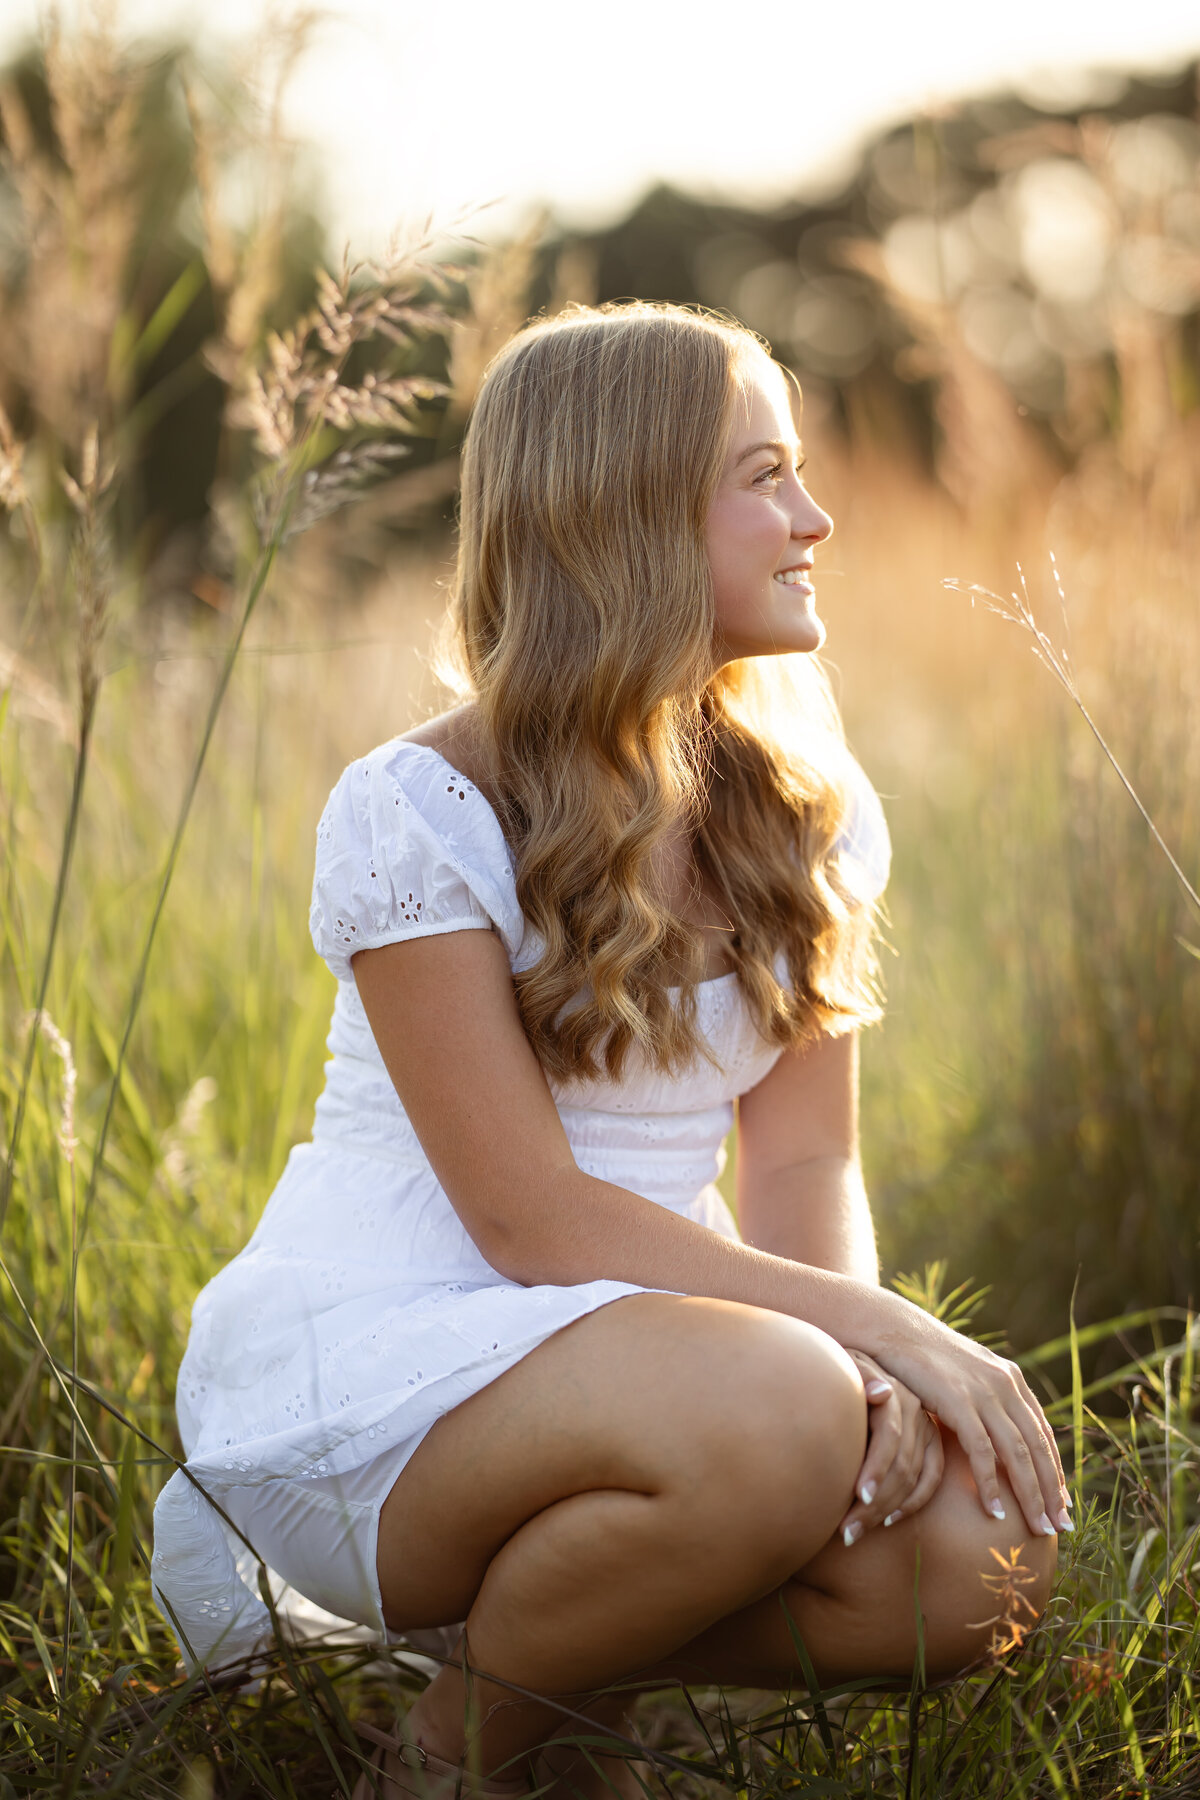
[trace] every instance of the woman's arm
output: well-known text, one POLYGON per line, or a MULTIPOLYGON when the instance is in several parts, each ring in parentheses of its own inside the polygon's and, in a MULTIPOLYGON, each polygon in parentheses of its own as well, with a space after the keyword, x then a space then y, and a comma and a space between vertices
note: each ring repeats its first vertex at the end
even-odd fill
POLYGON ((900 1316, 906 1303, 854 1281, 740 1244, 578 1168, 545 1079, 521 1026, 506 955, 493 933, 473 930, 391 945, 355 955, 352 967, 381 1054, 438 1179, 481 1253, 499 1273, 524 1284, 570 1285, 605 1278, 755 1304, 804 1317, 842 1340, 871 1350, 889 1306, 900 1316))
POLYGON ((862 1280, 794 1262, 727 1238, 611 1183, 588 1177, 577 1167, 540 1066, 523 1032, 504 948, 490 932, 471 930, 389 945, 357 954, 352 965, 371 1027, 397 1091, 442 1186, 483 1256, 501 1273, 523 1284, 569 1285, 604 1278, 761 1306, 807 1320, 842 1343, 873 1354, 956 1432, 969 1456, 985 1509, 1000 1506, 995 1469, 999 1455, 1032 1529, 1039 1530, 1045 1508, 1057 1514, 1065 1487, 1052 1436, 1020 1370, 946 1328, 898 1296, 862 1280))
POLYGON ((822 1036, 805 1048, 784 1053, 763 1081, 741 1099, 738 1106, 737 1191, 739 1226, 744 1241, 775 1255, 878 1284, 878 1267, 874 1231, 858 1153, 858 1038, 854 1032, 838 1037, 822 1036))
MULTIPOLYGON (((782 1055, 762 1082, 739 1102, 737 1166, 739 1223, 743 1239, 773 1253, 878 1285, 878 1264, 873 1226, 858 1153, 858 1038, 854 1032, 835 1038, 823 1034, 808 1046, 782 1055)), ((847 1545, 880 1522, 892 1523, 919 1510, 936 1491, 945 1469, 941 1437, 915 1394, 859 1349, 846 1346, 859 1366, 870 1405, 868 1447, 856 1484, 856 1499, 838 1527, 847 1545)))

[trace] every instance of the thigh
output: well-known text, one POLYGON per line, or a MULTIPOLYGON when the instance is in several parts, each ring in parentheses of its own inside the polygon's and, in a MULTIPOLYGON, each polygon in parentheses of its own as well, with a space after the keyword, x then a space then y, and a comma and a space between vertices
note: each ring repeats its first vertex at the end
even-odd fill
POLYGON ((831 1391, 837 1397, 828 1417, 844 1421, 846 1384, 859 1378, 843 1351, 815 1327, 763 1309, 694 1297, 649 1293, 622 1298, 560 1331, 434 1426, 387 1496, 379 1520, 377 1560, 385 1617, 395 1629, 464 1619, 494 1554, 525 1522, 562 1499, 587 1491, 617 1489, 654 1495, 673 1482, 702 1483, 707 1505, 723 1481, 730 1489, 729 1530, 737 1530, 737 1490, 769 1477, 773 1459, 786 1458, 831 1391))

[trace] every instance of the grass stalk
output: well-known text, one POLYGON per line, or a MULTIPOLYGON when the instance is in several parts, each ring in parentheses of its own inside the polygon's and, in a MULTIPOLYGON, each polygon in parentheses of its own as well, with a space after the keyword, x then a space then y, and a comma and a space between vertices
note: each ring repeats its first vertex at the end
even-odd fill
POLYGON ((281 506, 277 521, 253 571, 233 635, 222 658, 201 735, 189 772, 132 982, 105 1105, 95 1138, 83 1207, 81 1237, 86 1237, 88 1222, 99 1184, 106 1148, 133 1032, 144 994, 152 954, 194 802, 223 703, 248 623, 267 583, 287 527, 290 506, 281 506))
POLYGON ((96 698, 94 694, 81 708, 79 742, 74 764, 71 792, 53 892, 50 917, 33 1011, 34 1022, 29 1031, 0 1187, 0 1235, 3 1231, 8 1210, 25 1117, 41 1021, 45 1014, 72 859, 78 834, 95 712, 96 698))
MULTIPOLYGON (((1033 653, 1059 684, 1077 709, 1169 865, 1191 907, 1200 918, 1200 895, 1181 867, 1085 703, 1071 668, 1069 648, 1058 649, 1036 619, 1029 596, 1024 572, 1018 563, 1019 591, 1013 590, 1006 599, 980 584, 966 583, 957 578, 946 578, 942 584, 949 590, 968 595, 973 605, 977 597, 983 601, 986 609, 1008 623, 1014 624, 1031 636, 1033 653)), ((1054 581, 1065 616, 1065 597, 1056 561, 1052 552, 1050 558, 1054 581)))

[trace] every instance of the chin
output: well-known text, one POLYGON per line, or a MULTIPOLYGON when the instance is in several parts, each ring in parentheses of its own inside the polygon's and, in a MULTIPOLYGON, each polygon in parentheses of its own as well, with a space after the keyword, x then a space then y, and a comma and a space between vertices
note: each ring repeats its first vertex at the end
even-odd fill
POLYGON ((826 637, 826 626, 814 609, 805 608, 800 614, 777 622, 777 633, 771 643, 764 643, 760 654, 814 654, 823 647, 826 637))
POLYGON ((826 629, 824 623, 814 615, 770 644, 763 647, 759 654, 814 654, 823 648, 826 638, 826 629))
POLYGON ((718 638, 718 654, 722 663, 775 655, 814 654, 823 647, 826 639, 825 623, 814 613, 802 619, 789 621, 772 635, 752 635, 742 638, 732 637, 718 638))

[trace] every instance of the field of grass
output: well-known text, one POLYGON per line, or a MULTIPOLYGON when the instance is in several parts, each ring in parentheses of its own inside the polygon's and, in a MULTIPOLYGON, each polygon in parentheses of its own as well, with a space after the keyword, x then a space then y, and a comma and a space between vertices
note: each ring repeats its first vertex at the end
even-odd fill
MULTIPOLYGON (((873 576, 883 546, 846 528, 831 630, 854 741, 888 799, 896 841, 889 1021, 869 1042, 863 1129, 889 1271, 949 1258, 942 1291, 964 1280, 994 1288, 978 1322, 1008 1332, 1046 1384, 1083 1515, 1050 1616, 1026 1644, 1011 1643, 984 1673, 946 1690, 830 1697, 827 1707, 744 1694, 642 1703, 641 1728, 652 1749, 677 1758, 646 1777, 687 1793, 713 1785, 862 1795, 1183 1794, 1200 1769, 1200 1723, 1192 1681, 1198 1629, 1192 1570, 1198 1547, 1193 1358, 1185 1274, 1197 1159, 1187 1062, 1197 1039, 1195 966, 1174 939, 1194 933, 1139 821, 1078 721, 1016 638, 939 587, 940 572, 973 573, 970 542, 943 561, 936 495, 908 496, 902 575, 873 576), (1142 1171, 1144 1211, 1121 1244, 1123 1186, 1105 1154, 1142 1171), (1066 1302, 1080 1272, 1074 1383, 1066 1302), (905 744, 906 712, 927 735, 905 744)), ((4 1519, 2 1792, 307 1793, 353 1779, 346 1718, 420 1679, 402 1659, 388 1675, 364 1648, 281 1649, 269 1679, 249 1698, 183 1681, 168 1634, 149 1603, 145 1564, 151 1504, 176 1449, 171 1386, 195 1291, 245 1239, 294 1141, 307 1135, 332 991, 305 929, 314 819, 342 762, 436 703, 425 659, 444 567, 435 556, 409 560, 337 615, 310 597, 315 550, 300 544, 256 615, 224 701, 145 977, 99 1168, 92 1162, 162 870, 230 630, 225 620, 155 632, 131 618, 102 691, 45 1010, 49 1018, 34 1059, 0 1251, 4 1272, 0 1510, 4 1519)), ((3 716, 4 1115, 13 1130, 76 762, 66 720, 39 717, 15 690, 3 716)), ((1196 843, 1195 783, 1169 753, 1185 634, 1161 657, 1162 618, 1126 636, 1119 684, 1097 659, 1098 709, 1128 755, 1176 844, 1196 843)), ((981 1588, 980 1620, 1006 1608, 981 1588)))
MULTIPOLYGON (((1039 619, 1070 655, 1081 695, 1192 881, 1200 872, 1200 628, 1196 478, 1165 490, 1124 455, 1119 427, 1071 477, 985 503, 958 501, 877 432, 837 433, 812 421, 811 486, 838 519, 820 589, 852 743, 886 800, 896 846, 885 960, 890 1013, 864 1046, 864 1147, 887 1275, 969 1328, 1005 1335, 1043 1391, 1075 1486, 1079 1519, 1049 1614, 1027 1634, 1016 1569, 980 1584, 981 1672, 946 1687, 815 1696, 673 1694, 641 1703, 642 1773, 651 1792, 953 1797, 1187 1795, 1200 1791, 1196 1330, 1200 1169, 1200 920, 1079 713, 1032 654, 1030 635, 944 587, 947 576, 1008 594, 1023 564, 1039 619)), ((217 606, 154 604, 105 507, 105 457, 125 453, 115 426, 89 460, 86 420, 62 456, 75 481, 64 498, 50 451, 0 442, 0 660, 0 1107, 7 1150, 0 1243, 0 1794, 222 1795, 348 1793, 356 1772, 349 1718, 414 1694, 423 1665, 357 1642, 281 1643, 252 1690, 185 1680, 147 1584, 151 1505, 178 1451, 172 1387, 195 1292, 248 1236, 293 1143, 308 1136, 334 986, 307 939, 314 822, 343 763, 438 704, 428 658, 450 551, 437 536, 355 560, 355 519, 292 536, 307 469, 347 439, 305 395, 306 365, 286 431, 250 386, 239 390, 274 486, 234 458, 230 515, 242 534, 217 606)), ((1173 440, 1160 466, 1190 466, 1173 440)))

